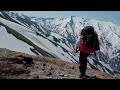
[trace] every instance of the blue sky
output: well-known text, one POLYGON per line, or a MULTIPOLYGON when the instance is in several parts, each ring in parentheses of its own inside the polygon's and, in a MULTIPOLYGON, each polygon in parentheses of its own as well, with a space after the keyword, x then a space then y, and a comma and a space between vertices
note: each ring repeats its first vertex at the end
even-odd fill
POLYGON ((50 17, 57 18, 64 17, 73 16, 77 16, 90 19, 93 19, 105 21, 112 22, 116 24, 120 25, 120 11, 14 11, 16 12, 24 14, 30 16, 45 17, 50 17))

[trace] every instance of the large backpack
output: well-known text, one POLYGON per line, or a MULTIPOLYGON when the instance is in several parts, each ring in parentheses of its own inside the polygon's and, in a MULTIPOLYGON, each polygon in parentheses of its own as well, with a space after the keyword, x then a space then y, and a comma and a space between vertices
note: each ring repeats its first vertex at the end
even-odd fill
POLYGON ((82 29, 81 34, 83 41, 87 49, 93 49, 100 50, 99 45, 97 33, 95 32, 93 27, 91 26, 86 26, 86 27, 82 29))

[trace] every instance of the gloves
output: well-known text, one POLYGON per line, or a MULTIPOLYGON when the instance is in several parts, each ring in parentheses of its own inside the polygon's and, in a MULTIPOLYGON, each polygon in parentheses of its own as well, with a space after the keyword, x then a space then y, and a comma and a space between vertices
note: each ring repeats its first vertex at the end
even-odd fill
POLYGON ((90 54, 92 55, 90 56, 94 56, 92 57, 96 58, 96 53, 95 52, 90 54))

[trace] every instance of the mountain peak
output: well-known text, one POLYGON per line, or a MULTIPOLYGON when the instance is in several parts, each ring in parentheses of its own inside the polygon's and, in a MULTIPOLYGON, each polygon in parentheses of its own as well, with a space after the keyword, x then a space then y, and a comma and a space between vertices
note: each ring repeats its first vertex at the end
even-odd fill
POLYGON ((54 18, 56 19, 50 18, 39 18, 35 17, 31 18, 30 16, 20 16, 16 14, 13 15, 15 18, 12 17, 12 12, 11 15, 7 12, 8 13, 0 13, 0 25, 1 23, 0 32, 1 30, 0 36, 0 40, 1 42, 0 47, 2 48, 6 48, 17 51, 22 51, 22 52, 34 55, 53 56, 60 59, 69 61, 74 63, 78 61, 79 60, 79 56, 74 52, 74 49, 75 43, 79 35, 80 30, 85 26, 89 25, 93 26, 98 34, 99 38, 100 44, 101 49, 99 53, 97 53, 98 59, 97 57, 97 61, 96 58, 91 59, 92 57, 89 58, 90 62, 90 66, 91 68, 95 68, 105 72, 116 76, 120 76, 120 67, 119 69, 120 63, 119 51, 120 49, 120 27, 109 23, 96 20, 92 19, 88 20, 89 19, 74 16, 70 16, 65 18, 54 18), (114 41, 117 40, 117 42, 114 41))

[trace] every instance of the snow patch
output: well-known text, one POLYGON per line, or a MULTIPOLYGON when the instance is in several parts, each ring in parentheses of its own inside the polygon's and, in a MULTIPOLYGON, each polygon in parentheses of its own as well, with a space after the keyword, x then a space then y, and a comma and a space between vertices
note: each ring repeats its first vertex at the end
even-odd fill
POLYGON ((1 26, 0 29, 0 40, 1 44, 0 42, 0 48, 5 48, 16 51, 21 52, 27 53, 32 55, 36 55, 30 50, 30 48, 34 48, 33 47, 24 42, 20 40, 19 40, 11 34, 10 34, 6 31, 5 27, 1 26))

